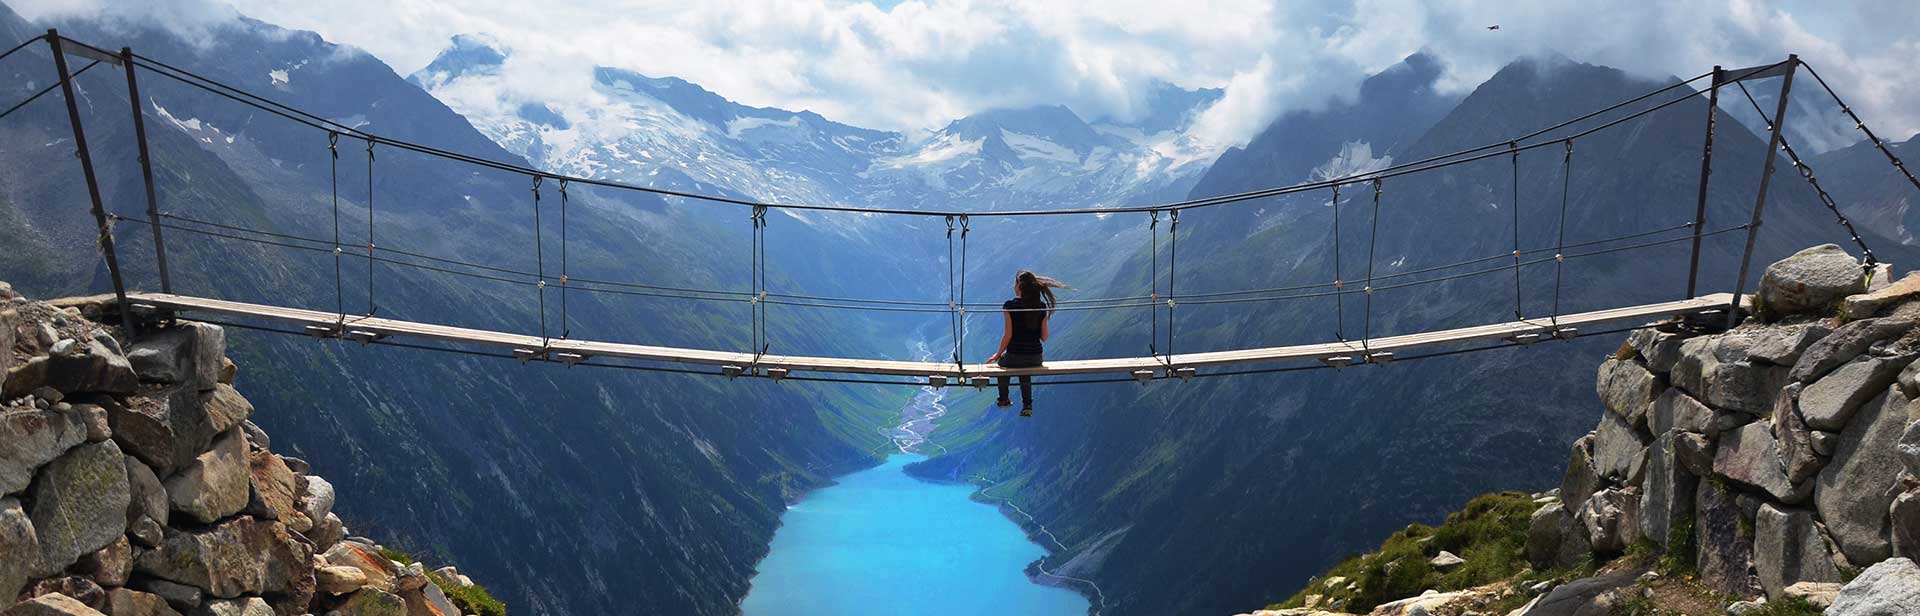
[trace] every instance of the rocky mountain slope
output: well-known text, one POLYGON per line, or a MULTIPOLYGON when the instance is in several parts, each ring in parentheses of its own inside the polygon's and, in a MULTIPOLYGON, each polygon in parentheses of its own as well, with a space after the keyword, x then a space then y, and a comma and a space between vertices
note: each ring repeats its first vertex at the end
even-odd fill
MULTIPOLYGON (((1522 616, 1623 613, 1712 615, 1753 613, 1846 616, 1912 613, 1920 603, 1920 435, 1920 303, 1920 272, 1869 286, 1859 260, 1832 244, 1805 250, 1769 266, 1752 304, 1755 315, 1728 331, 1709 321, 1670 321, 1635 330, 1599 367, 1595 386, 1602 408, 1597 428, 1574 442, 1560 488, 1520 501, 1490 541, 1459 542, 1467 518, 1451 517, 1438 530, 1416 525, 1395 536, 1423 539, 1349 561, 1314 579, 1284 607, 1254 614, 1358 612, 1381 616, 1473 610, 1522 616)), ((1457 516, 1478 516, 1479 506, 1457 516)))
POLYGON ((236 388, 240 367, 226 356, 225 329, 204 323, 154 321, 136 337, 89 320, 117 314, 102 297, 37 303, 17 296, 0 282, 0 419, 0 599, 8 616, 179 616, 286 616, 323 613, 344 616, 505 616, 502 606, 453 566, 429 571, 417 561, 394 562, 396 553, 350 533, 335 509, 337 495, 331 482, 313 473, 305 460, 274 454, 268 434, 252 421, 257 410, 236 388))

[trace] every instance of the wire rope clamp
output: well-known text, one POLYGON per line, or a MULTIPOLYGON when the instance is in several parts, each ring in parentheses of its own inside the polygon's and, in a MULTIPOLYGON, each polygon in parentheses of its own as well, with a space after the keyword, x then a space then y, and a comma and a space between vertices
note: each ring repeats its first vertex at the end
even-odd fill
POLYGON ((1324 357, 1321 361, 1327 365, 1336 368, 1342 368, 1353 364, 1355 360, 1352 356, 1344 355, 1324 357))
POLYGON ((721 368, 722 374, 729 379, 737 378, 744 372, 744 368, 742 366, 734 365, 723 365, 721 368))
POLYGON ((1367 355, 1367 363, 1372 364, 1383 364, 1390 363, 1394 358, 1394 353, 1390 352, 1374 352, 1367 355))
POLYGON ((569 352, 560 352, 553 355, 557 360, 567 366, 571 367, 584 361, 589 357, 585 354, 569 352))
POLYGON ((308 325, 303 328, 306 334, 315 338, 331 338, 338 337, 341 330, 339 326, 335 325, 308 325))
POLYGON ((385 335, 375 332, 363 330, 350 330, 345 333, 344 337, 350 340, 361 343, 363 345, 370 344, 386 337, 385 335))
POLYGON ((767 377, 775 381, 782 381, 789 373, 789 368, 771 367, 765 370, 767 377))
POLYGON ((536 349, 522 348, 517 348, 512 351, 515 358, 524 363, 525 362, 544 357, 548 353, 545 348, 536 349))
POLYGON ((1174 376, 1178 378, 1183 382, 1189 381, 1196 376, 1197 370, 1192 367, 1179 367, 1174 370, 1174 376))
POLYGON ((1138 382, 1145 384, 1155 378, 1155 371, 1147 369, 1133 371, 1132 374, 1133 378, 1138 382))
POLYGON ((990 378, 986 376, 974 376, 969 379, 970 384, 977 390, 983 389, 990 384, 990 378))
POLYGON ((1578 328, 1568 327, 1557 328, 1552 332, 1554 337, 1563 340, 1570 340, 1578 336, 1578 328))
POLYGON ((1506 340, 1513 343, 1523 345, 1530 344, 1539 341, 1543 335, 1539 332, 1528 332, 1524 333, 1520 333, 1507 337, 1506 340))
POLYGON ((947 377, 944 375, 929 375, 927 378, 927 386, 932 388, 939 389, 944 388, 947 384, 947 377))

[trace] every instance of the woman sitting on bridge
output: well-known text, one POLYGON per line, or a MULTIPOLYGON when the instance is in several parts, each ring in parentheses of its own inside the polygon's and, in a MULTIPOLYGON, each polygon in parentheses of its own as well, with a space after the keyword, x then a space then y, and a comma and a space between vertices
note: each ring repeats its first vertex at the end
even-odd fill
MULTIPOLYGON (((1053 288, 1071 289, 1058 280, 1021 270, 1017 275, 1015 283, 1016 298, 1005 302, 1003 308, 1005 329, 997 350, 987 363, 996 363, 1003 368, 1029 368, 1041 366, 1043 361, 1043 342, 1048 336, 1048 321, 1056 303, 1053 288)), ((1033 400, 1031 375, 1019 375, 1023 407, 1021 413, 1022 417, 1031 417, 1033 400)), ((1000 376, 997 381, 999 394, 997 405, 1004 408, 1012 406, 1009 396, 1010 376, 1000 376)))

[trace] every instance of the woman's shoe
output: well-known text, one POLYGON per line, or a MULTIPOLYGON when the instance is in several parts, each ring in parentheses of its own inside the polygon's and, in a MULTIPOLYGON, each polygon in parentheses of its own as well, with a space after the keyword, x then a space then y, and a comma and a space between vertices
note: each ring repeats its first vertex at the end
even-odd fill
POLYGON ((1030 407, 1025 407, 1020 411, 1020 416, 1025 417, 1033 417, 1033 409, 1030 407))
POLYGON ((1003 408, 1011 408, 1012 404, 1011 400, 1007 399, 1000 399, 996 401, 996 406, 1003 408))

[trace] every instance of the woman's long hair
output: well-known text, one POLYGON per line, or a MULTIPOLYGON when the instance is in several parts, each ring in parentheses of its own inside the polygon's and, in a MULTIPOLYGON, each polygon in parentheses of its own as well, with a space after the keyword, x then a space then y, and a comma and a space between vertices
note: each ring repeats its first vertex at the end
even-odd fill
POLYGON ((1070 286, 1063 282, 1053 278, 1036 274, 1030 271, 1021 270, 1018 274, 1016 280, 1020 297, 1025 300, 1040 300, 1046 309, 1046 315, 1050 316, 1056 304, 1055 288, 1071 290, 1070 286))

